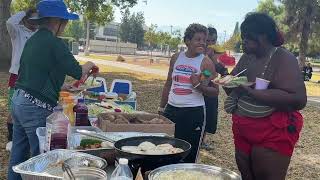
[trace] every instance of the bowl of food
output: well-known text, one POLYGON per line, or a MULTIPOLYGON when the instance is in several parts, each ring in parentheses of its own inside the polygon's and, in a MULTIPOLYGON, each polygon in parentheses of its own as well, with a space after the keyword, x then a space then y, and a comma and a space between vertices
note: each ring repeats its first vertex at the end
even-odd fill
POLYGON ((186 163, 182 163, 180 164, 174 164, 160 167, 150 172, 148 176, 149 180, 205 180, 241 180, 241 177, 236 173, 226 169, 214 166, 205 165, 203 164, 186 163))

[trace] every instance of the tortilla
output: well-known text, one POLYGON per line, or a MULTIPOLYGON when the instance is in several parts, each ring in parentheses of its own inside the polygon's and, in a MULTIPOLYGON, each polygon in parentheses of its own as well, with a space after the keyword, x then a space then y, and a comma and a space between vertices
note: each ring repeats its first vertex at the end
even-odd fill
POLYGON ((147 151, 147 150, 156 148, 156 145, 150 142, 146 141, 144 142, 143 142, 140 144, 139 144, 138 148, 142 150, 143 151, 147 151))

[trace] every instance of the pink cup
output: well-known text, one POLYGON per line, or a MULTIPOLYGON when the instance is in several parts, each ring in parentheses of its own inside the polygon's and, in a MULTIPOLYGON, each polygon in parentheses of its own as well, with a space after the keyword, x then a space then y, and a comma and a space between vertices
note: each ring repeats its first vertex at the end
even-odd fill
POLYGON ((256 90, 264 90, 268 88, 270 81, 260 78, 256 78, 255 87, 256 90))

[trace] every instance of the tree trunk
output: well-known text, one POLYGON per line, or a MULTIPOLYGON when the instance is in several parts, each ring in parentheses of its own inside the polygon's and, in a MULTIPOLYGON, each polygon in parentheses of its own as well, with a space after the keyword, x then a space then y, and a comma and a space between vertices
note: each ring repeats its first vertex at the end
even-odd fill
POLYGON ((85 56, 88 56, 89 54, 89 50, 90 36, 90 22, 87 18, 86 23, 87 21, 86 26, 86 30, 87 28, 86 35, 86 41, 85 52, 85 56))
POLYGON ((305 66, 306 56, 307 51, 308 47, 308 41, 311 29, 311 19, 312 19, 311 15, 313 14, 312 11, 313 8, 312 8, 310 4, 307 8, 306 12, 306 16, 305 16, 301 31, 301 35, 299 45, 299 63, 301 68, 305 66))
POLYGON ((8 71, 10 66, 11 58, 12 47, 11 46, 11 40, 6 28, 6 22, 7 20, 10 16, 10 10, 11 0, 0 0, 0 71, 8 71))

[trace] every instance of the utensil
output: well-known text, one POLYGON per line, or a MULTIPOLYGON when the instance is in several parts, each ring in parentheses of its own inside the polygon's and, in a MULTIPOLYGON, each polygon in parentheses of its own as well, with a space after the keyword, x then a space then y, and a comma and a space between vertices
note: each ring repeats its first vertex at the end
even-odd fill
POLYGON ((80 134, 88 136, 99 139, 105 141, 112 142, 110 143, 114 143, 117 142, 101 134, 97 133, 93 131, 92 131, 77 129, 76 132, 80 133, 80 134))
POLYGON ((67 174, 70 180, 75 180, 75 177, 72 171, 71 172, 71 168, 68 166, 70 165, 68 165, 64 163, 63 162, 62 167, 63 171, 66 172, 67 172, 67 174))
MULTIPOLYGON (((73 86, 74 87, 78 88, 81 84, 84 84, 86 80, 87 80, 90 75, 91 77, 91 75, 99 72, 99 68, 96 66, 94 66, 87 75, 83 78, 82 78, 74 83, 73 86)), ((92 79, 94 80, 95 78, 92 79)), ((92 82, 93 85, 93 80, 92 82)))
POLYGON ((234 77, 238 77, 240 74, 244 73, 247 69, 247 68, 243 70, 234 76, 234 77))

